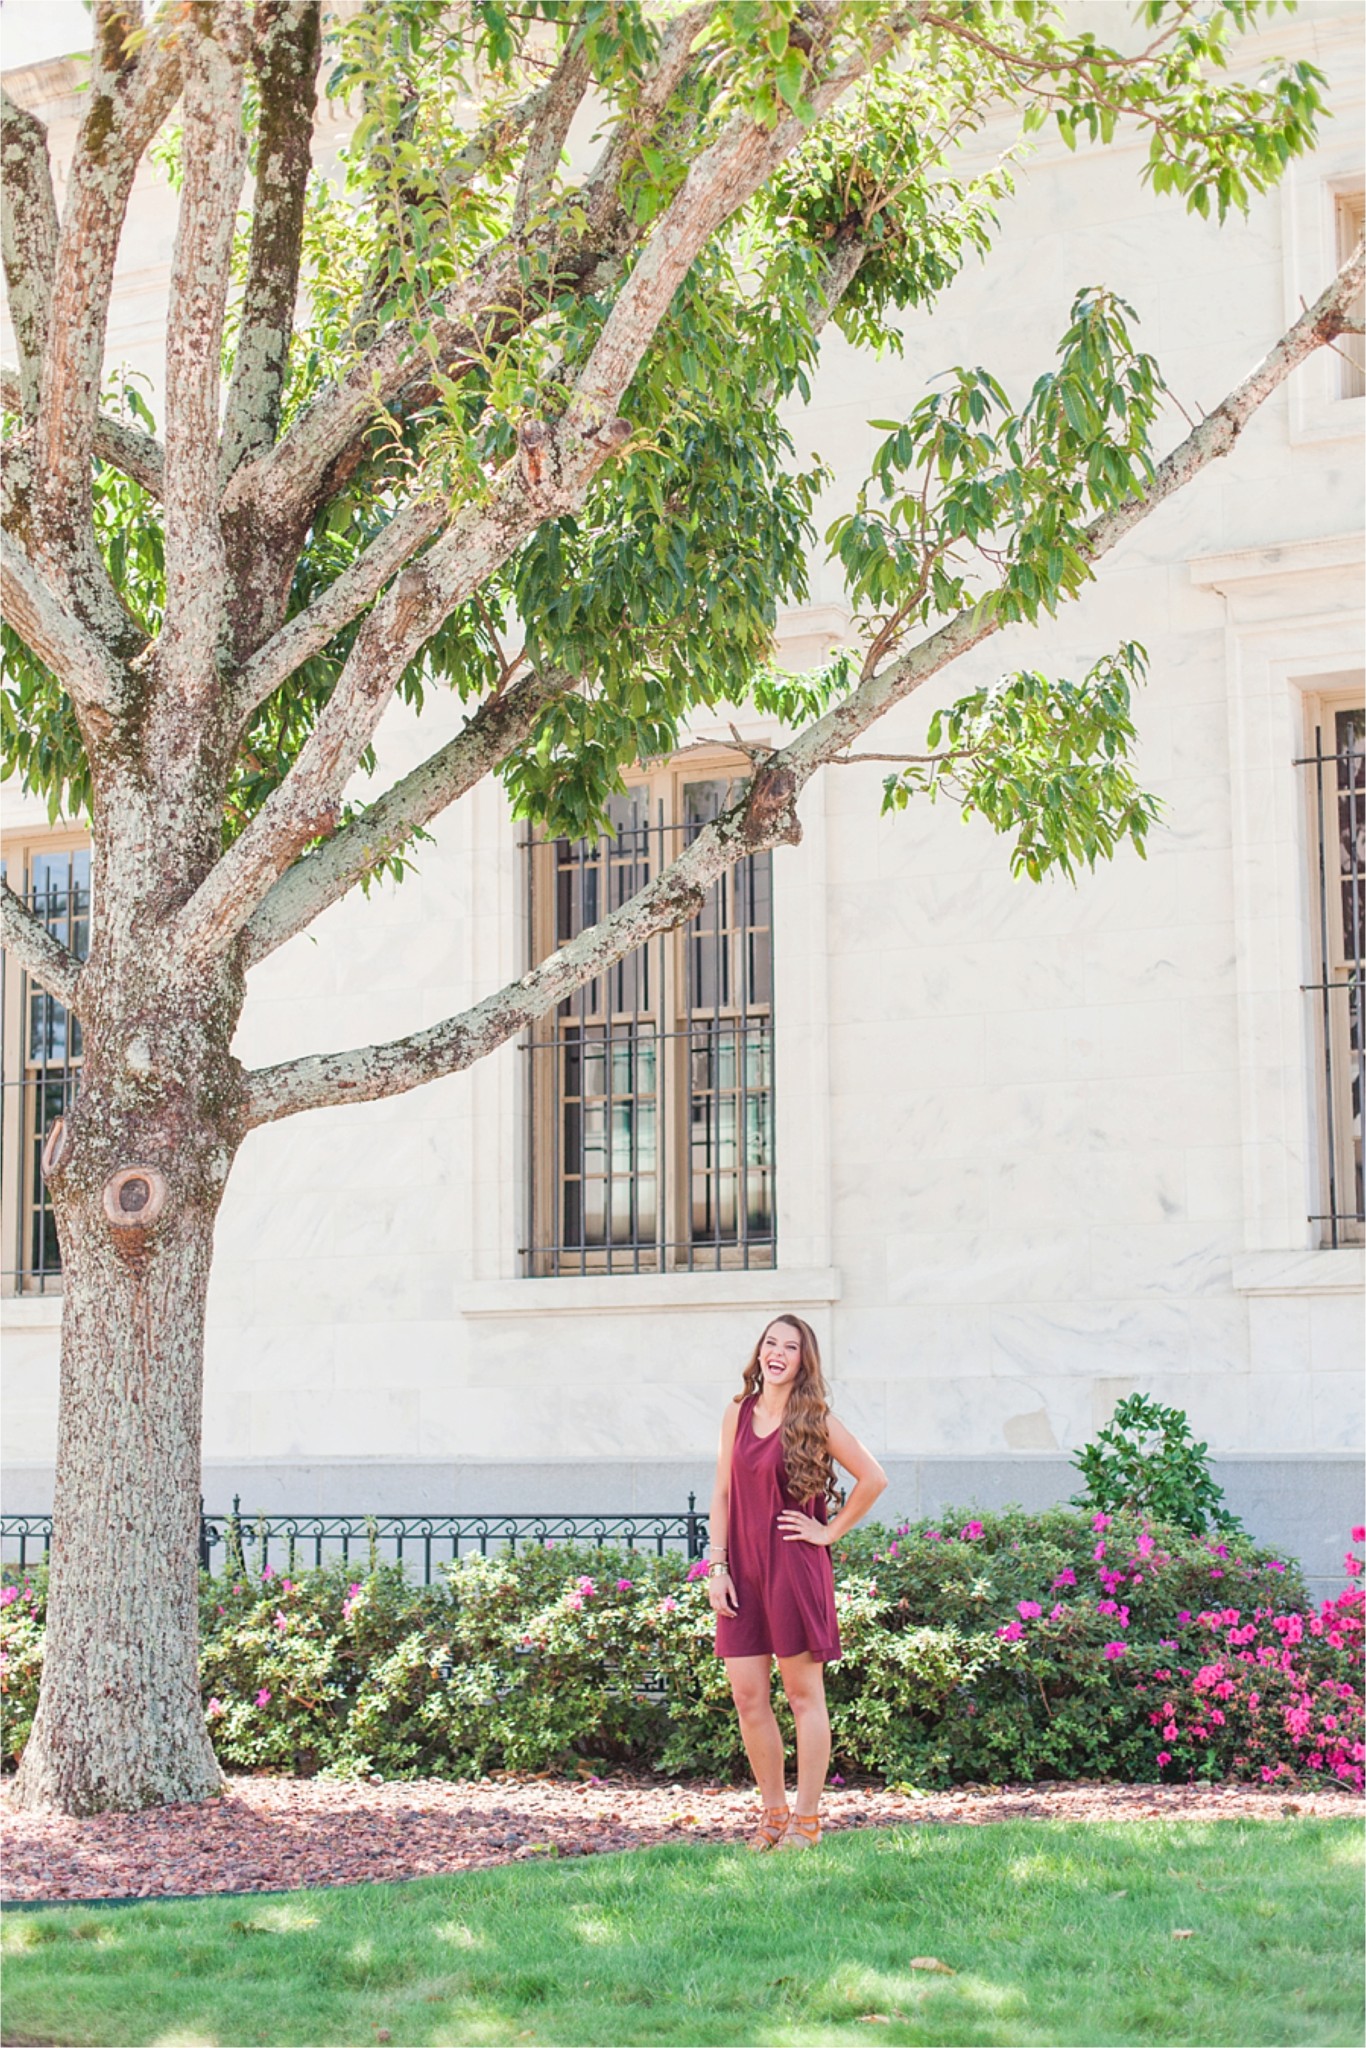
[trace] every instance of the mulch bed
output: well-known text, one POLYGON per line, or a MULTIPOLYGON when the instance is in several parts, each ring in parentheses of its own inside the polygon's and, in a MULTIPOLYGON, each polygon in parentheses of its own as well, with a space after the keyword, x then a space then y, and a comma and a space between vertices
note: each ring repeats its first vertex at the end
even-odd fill
MULTIPOLYGON (((7 1902, 63 1902, 281 1890, 422 1877, 553 1855, 564 1857, 614 1852, 679 1841, 742 1841, 757 1820, 756 1795, 742 1788, 617 1774, 579 1783, 556 1777, 378 1783, 235 1777, 218 1801, 80 1820, 19 1814, 0 1802, 0 1849, 7 1902)), ((1241 1785, 1162 1787, 1082 1782, 1030 1787, 965 1788, 920 1797, 852 1786, 828 1791, 822 1807, 826 1830, 948 1822, 977 1824, 1022 1819, 1083 1821, 1366 1816, 1366 1801, 1329 1792, 1241 1785)))

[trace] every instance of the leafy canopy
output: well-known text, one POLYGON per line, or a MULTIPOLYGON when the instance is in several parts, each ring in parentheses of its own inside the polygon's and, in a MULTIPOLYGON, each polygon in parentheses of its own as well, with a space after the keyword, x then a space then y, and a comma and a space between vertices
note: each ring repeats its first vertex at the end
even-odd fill
MULTIPOLYGON (((583 232, 590 194, 565 165, 528 220, 514 214, 528 131, 517 107, 568 52, 586 67, 597 149, 615 138, 626 151, 621 202, 636 226, 657 218, 702 152, 738 114, 770 127, 793 111, 809 125, 804 143, 694 266, 641 364, 623 405, 635 433, 576 514, 548 521, 435 634, 399 685, 408 703, 446 689, 473 707, 531 668, 574 677, 501 771, 517 812, 570 836, 595 830, 631 762, 669 751, 695 706, 751 703, 793 722, 813 715, 934 621, 972 604, 1027 623, 1077 593, 1089 575, 1080 538, 1086 517, 1143 489, 1164 388, 1156 364, 1130 342, 1131 311, 1101 286, 1080 293, 1055 366, 1017 406, 987 368, 950 368, 884 435, 865 488, 827 534, 864 639, 815 676, 782 676, 770 664, 778 608, 805 597, 823 465, 797 461, 791 421, 807 398, 826 315, 857 350, 900 349, 905 316, 928 311, 969 260, 990 255, 1016 158, 1047 123, 1071 146, 1107 143, 1127 124, 1148 137, 1147 180, 1200 215, 1242 209, 1313 141, 1323 78, 1301 61, 1249 82, 1229 73, 1239 36, 1274 11, 1274 0, 1142 0, 1115 45, 1042 0, 944 0, 833 114, 816 121, 807 94, 816 55, 802 0, 720 0, 697 32, 692 68, 663 127, 637 143, 641 94, 674 9, 628 0, 479 0, 458 14, 439 0, 387 0, 331 27, 326 90, 359 111, 333 173, 312 178, 301 241, 305 312, 290 352, 284 428, 391 323, 403 323, 415 373, 402 401, 377 407, 362 459, 319 510, 292 579, 291 617, 348 567, 402 505, 426 493, 457 507, 484 498, 526 419, 554 420, 635 255, 569 289, 560 266, 583 232), (441 368, 433 309, 439 296, 510 243, 533 316, 492 331, 457 373, 441 368), (829 260, 854 241, 861 260, 833 310, 824 297, 829 260), (986 124, 1000 151, 981 167, 986 124)), ((1030 875, 1095 861, 1126 837, 1139 846, 1154 812, 1126 766, 1143 651, 1132 644, 1098 662, 1079 685, 1022 673, 941 713, 930 742, 948 752, 889 781, 886 804, 947 793, 1015 837, 1015 866, 1030 875)), ((89 811, 90 779, 67 698, 11 628, 4 628, 3 767, 67 815, 89 811)), ((361 620, 299 668, 248 721, 224 804, 224 837, 234 836, 282 781, 332 691, 361 620)), ((162 528, 156 499, 136 481, 96 464, 98 538, 117 585, 151 640, 163 608, 162 528)), ((890 0, 867 0, 836 31, 849 49, 878 33, 894 13, 890 0)), ((150 428, 153 414, 132 380, 115 378, 109 405, 150 428)), ((156 147, 174 177, 179 139, 171 126, 156 147)), ((238 275, 244 278, 250 218, 238 232, 238 275)))

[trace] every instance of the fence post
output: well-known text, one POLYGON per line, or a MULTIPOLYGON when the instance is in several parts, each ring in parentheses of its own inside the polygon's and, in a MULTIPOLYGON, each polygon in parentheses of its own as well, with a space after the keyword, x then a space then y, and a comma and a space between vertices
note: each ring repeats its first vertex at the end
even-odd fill
POLYGON ((241 1530, 240 1505, 240 1493, 234 1493, 232 1509, 228 1522, 227 1545, 227 1555, 229 1567, 232 1571, 245 1573, 245 1561, 241 1530))
POLYGON ((698 1517, 696 1511, 696 1495, 691 1490, 688 1497, 688 1511, 686 1519, 687 1535, 687 1554, 690 1562, 694 1562, 700 1557, 701 1551, 698 1528, 698 1517))
POLYGON ((201 1493, 200 1500, 199 1531, 199 1568, 207 1572, 211 1567, 210 1540, 209 1531, 204 1512, 204 1501, 201 1493))

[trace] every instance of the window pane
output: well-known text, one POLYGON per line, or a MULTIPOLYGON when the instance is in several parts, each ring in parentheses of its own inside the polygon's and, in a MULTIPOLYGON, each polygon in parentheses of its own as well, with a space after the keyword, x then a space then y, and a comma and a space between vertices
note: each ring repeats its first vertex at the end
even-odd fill
MULTIPOLYGON (((23 974, 5 1011, 4 1077, 5 1239, 5 1285, 21 1292, 49 1284, 60 1278, 60 1251, 40 1163, 44 1141, 56 1118, 69 1114, 75 1100, 82 1049, 80 1022, 30 977, 23 974)), ((82 960, 89 953, 91 866, 89 848, 50 850, 40 845, 16 856, 5 865, 37 917, 61 944, 82 960)))
MULTIPOLYGON (((765 854, 724 876, 709 892, 701 912, 679 932, 655 938, 560 1003, 555 1019, 530 1033, 533 1243, 528 1258, 532 1272, 603 1272, 773 1263, 771 1007, 772 994, 771 859, 765 854)), ((628 901, 667 860, 733 801, 743 784, 724 774, 680 784, 667 769, 611 804, 611 830, 599 839, 550 843, 534 855, 532 919, 543 951, 570 942, 593 922, 628 901)))

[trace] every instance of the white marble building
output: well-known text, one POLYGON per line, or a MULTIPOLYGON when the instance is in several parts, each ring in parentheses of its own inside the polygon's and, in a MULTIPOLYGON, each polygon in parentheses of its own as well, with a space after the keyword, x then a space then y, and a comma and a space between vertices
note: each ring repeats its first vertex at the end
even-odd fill
MULTIPOLYGON (((1124 636, 1147 644, 1152 676, 1139 708, 1142 773, 1166 806, 1146 863, 1127 853, 1077 887, 1012 881, 1005 844, 945 806, 880 818, 880 767, 831 770, 803 796, 804 842, 773 859, 777 1258, 774 1270, 530 1275, 526 1054, 511 1046, 472 1072, 391 1102, 299 1118, 251 1137, 221 1215, 211 1307, 203 1457, 209 1505, 253 1508, 673 1508, 706 1486, 720 1412, 764 1318, 792 1306, 820 1331, 840 1412, 890 1469, 895 1509, 1066 1497, 1070 1455, 1134 1388, 1186 1408, 1244 1519, 1331 1579, 1348 1523, 1361 1520, 1363 1258, 1349 1156, 1362 1131, 1338 1040, 1334 1136, 1339 1227, 1324 1223, 1329 1122, 1316 995, 1319 930, 1311 736, 1362 699, 1362 381, 1342 358, 1321 352, 1259 414, 1232 457, 1138 529, 1081 601, 1043 632, 999 641, 939 681, 936 702, 1022 663, 1074 674, 1124 636)), ((1217 230, 1145 190, 1138 147, 1069 155, 1045 142, 1023 170, 992 261, 965 274, 929 321, 909 323, 905 359, 873 364, 832 340, 796 440, 835 468, 831 513, 853 496, 876 438, 867 420, 907 410, 936 369, 982 359, 1019 390, 1048 362, 1076 288, 1103 281, 1128 298, 1173 388, 1190 410, 1213 404, 1327 280, 1363 189, 1362 16, 1354 0, 1307 0, 1295 17, 1273 17, 1249 50, 1309 56, 1330 75, 1333 112, 1321 149, 1243 220, 1217 230)), ((254 972, 239 1050, 249 1064, 386 1037, 436 1021, 526 968, 525 854, 497 789, 483 788, 442 821, 409 882, 349 900, 254 972)), ((58 1298, 12 1288, 4 1304, 4 1446, 11 1508, 45 1502, 55 1439, 58 1298)), ((158 377, 173 202, 149 173, 137 193, 113 314, 110 355, 158 377)), ((815 660, 850 631, 836 577, 818 564, 812 606, 782 622, 788 660, 815 660)), ((59 165, 78 109, 60 63, 26 67, 10 83, 50 118, 59 165)), ((383 727, 381 779, 401 773, 445 737, 439 710, 418 723, 397 709, 383 727)), ((11 792, 3 817, 9 852, 43 843, 41 807, 11 792)), ((912 704, 876 744, 913 746, 930 706, 912 704)))

